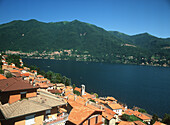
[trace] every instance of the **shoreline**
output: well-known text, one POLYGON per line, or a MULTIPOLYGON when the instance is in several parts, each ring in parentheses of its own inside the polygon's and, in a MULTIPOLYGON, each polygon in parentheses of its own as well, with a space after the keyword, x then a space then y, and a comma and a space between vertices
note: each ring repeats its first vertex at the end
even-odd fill
POLYGON ((76 60, 62 59, 47 59, 40 57, 34 58, 36 57, 30 57, 32 58, 28 57, 21 57, 24 59, 36 59, 41 60, 39 59, 46 60, 51 60, 64 61, 69 61, 82 62, 87 62, 100 63, 112 64, 116 64, 120 65, 118 64, 123 65, 129 65, 142 66, 155 67, 168 68, 170 68, 170 66, 165 66, 151 65, 147 65, 137 64, 125 63, 127 64, 123 63, 116 63, 106 62, 92 61, 87 61, 83 60, 85 61, 81 60, 76 60))

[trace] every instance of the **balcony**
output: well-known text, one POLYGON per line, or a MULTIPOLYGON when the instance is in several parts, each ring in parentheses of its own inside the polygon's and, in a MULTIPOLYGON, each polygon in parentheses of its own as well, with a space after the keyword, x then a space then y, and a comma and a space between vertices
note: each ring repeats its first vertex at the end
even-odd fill
POLYGON ((50 118, 44 120, 43 125, 56 125, 61 123, 65 123, 68 119, 68 114, 67 113, 63 113, 65 114, 57 117, 53 116, 50 118))

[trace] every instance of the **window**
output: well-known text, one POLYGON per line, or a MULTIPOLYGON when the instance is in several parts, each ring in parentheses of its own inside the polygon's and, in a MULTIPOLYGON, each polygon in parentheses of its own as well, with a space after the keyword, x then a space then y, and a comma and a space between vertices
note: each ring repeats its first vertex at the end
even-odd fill
POLYGON ((26 118, 25 125, 30 125, 35 124, 34 116, 36 115, 29 115, 31 116, 27 116, 26 115, 25 120, 26 118))
POLYGON ((90 119, 88 119, 88 125, 90 125, 90 119))
POLYGON ((98 115, 96 118, 96 122, 95 122, 97 125, 98 121, 98 115))
POLYGON ((21 95, 21 99, 26 98, 26 92, 22 92, 20 93, 21 95))
POLYGON ((46 114, 50 114, 51 112, 51 110, 46 110, 46 114))

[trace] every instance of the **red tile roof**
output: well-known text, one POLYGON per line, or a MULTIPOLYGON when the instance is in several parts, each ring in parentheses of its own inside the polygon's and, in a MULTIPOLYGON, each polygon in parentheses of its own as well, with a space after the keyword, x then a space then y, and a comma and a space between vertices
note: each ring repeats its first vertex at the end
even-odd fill
POLYGON ((166 124, 156 121, 153 125, 166 125, 166 124))
POLYGON ((117 125, 136 125, 132 122, 126 121, 122 121, 117 125))
POLYGON ((75 87, 75 89, 73 90, 79 91, 81 94, 81 88, 75 87))
POLYGON ((50 92, 54 94, 58 93, 62 93, 62 91, 60 90, 54 89, 50 89, 52 90, 47 90, 50 92))
POLYGON ((41 75, 37 75, 37 78, 45 77, 41 75))
POLYGON ((135 112, 133 114, 137 117, 143 120, 150 120, 151 118, 137 111, 133 111, 135 112))
POLYGON ((3 92, 11 91, 22 90, 33 89, 37 87, 32 87, 34 86, 30 85, 28 81, 25 81, 20 78, 16 78, 12 77, 13 78, 3 79, 5 80, 0 80, 0 90, 3 92))
POLYGON ((129 115, 133 115, 134 111, 130 109, 126 109, 128 110, 125 110, 125 114, 129 115))
POLYGON ((102 106, 104 109, 103 113, 102 111, 102 116, 109 120, 110 120, 115 117, 116 113, 114 112, 110 109, 104 106, 102 106))
POLYGON ((68 119, 69 121, 75 124, 80 124, 94 113, 96 110, 90 108, 86 106, 76 102, 77 101, 69 100, 68 101, 68 102, 73 108, 70 113, 68 119))
POLYGON ((30 74, 28 73, 24 73, 20 75, 23 76, 29 77, 30 74))
POLYGON ((134 121, 135 125, 146 125, 146 124, 140 121, 134 121))
POLYGON ((116 103, 108 103, 108 104, 113 110, 118 109, 122 109, 122 106, 120 104, 116 103))
POLYGON ((6 77, 0 74, 0 80, 4 79, 8 79, 6 77))
POLYGON ((107 97, 106 100, 118 101, 114 98, 114 97, 107 97))

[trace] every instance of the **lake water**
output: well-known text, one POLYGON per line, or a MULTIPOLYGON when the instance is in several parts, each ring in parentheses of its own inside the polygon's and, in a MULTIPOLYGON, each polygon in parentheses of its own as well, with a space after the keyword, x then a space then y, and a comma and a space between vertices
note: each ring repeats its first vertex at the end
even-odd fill
POLYGON ((57 73, 60 73, 72 79, 72 83, 77 85, 79 88, 83 83, 86 87, 86 92, 95 92, 99 94, 99 96, 114 96, 117 100, 126 104, 130 107, 137 106, 145 109, 148 113, 152 114, 155 113, 161 117, 166 113, 170 114, 170 68, 158 67, 145 66, 129 65, 114 64, 102 63, 87 62, 65 61, 49 60, 27 59, 23 59, 24 63, 31 65, 37 65, 42 70, 46 71, 50 70, 57 73))

